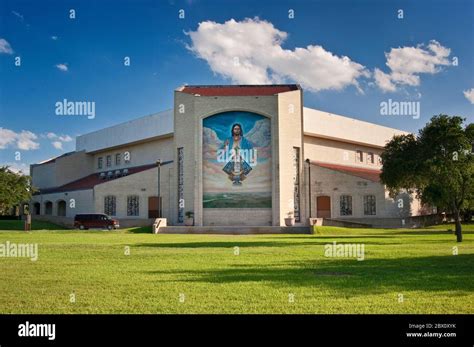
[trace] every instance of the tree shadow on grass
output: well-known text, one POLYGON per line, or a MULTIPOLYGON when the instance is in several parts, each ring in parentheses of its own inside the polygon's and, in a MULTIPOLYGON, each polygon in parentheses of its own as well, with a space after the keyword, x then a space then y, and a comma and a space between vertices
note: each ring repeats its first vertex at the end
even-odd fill
MULTIPOLYGON (((401 235, 408 235, 418 236, 423 235, 427 236, 434 235, 454 235, 454 231, 442 230, 422 230, 388 229, 379 229, 384 231, 379 233, 373 232, 352 234, 352 236, 349 231, 347 234, 335 233, 318 233, 311 235, 291 236, 287 236, 279 237, 279 239, 290 239, 305 238, 301 236, 305 236, 308 238, 330 238, 334 237, 343 238, 390 238, 395 237, 401 235)), ((463 231, 463 234, 474 234, 474 231, 463 231)))
MULTIPOLYGON (((157 243, 139 243, 134 245, 134 247, 167 248, 193 249, 196 248, 232 248, 237 246, 242 248, 245 247, 295 247, 318 246, 323 246, 331 243, 335 241, 339 244, 353 243, 351 242, 338 241, 339 238, 343 239, 346 237, 328 237, 318 240, 295 242, 284 241, 280 242, 275 240, 247 241, 241 239, 237 239, 234 241, 227 241, 221 242, 217 241, 201 242, 185 242, 167 243, 163 242, 157 243)), ((399 245, 404 243, 402 242, 380 242, 361 240, 357 243, 368 245, 399 245)))
POLYGON ((263 282, 267 285, 278 287, 286 286, 311 288, 317 290, 331 290, 342 296, 361 296, 391 292, 403 293, 409 291, 417 291, 424 292, 428 295, 448 290, 457 296, 464 296, 470 294, 474 291, 474 280, 472 275, 474 266, 474 254, 453 256, 440 256, 388 259, 367 259, 363 261, 358 261, 354 259, 337 259, 333 258, 315 261, 285 263, 277 265, 232 265, 225 268, 196 270, 164 271, 149 271, 148 274, 157 276, 156 281, 170 282, 160 279, 161 275, 176 276, 175 282, 191 282, 213 284, 226 284, 252 282, 263 282))
MULTIPOLYGON (((45 221, 33 220, 32 223, 32 231, 45 230, 72 230, 70 228, 45 221)), ((0 230, 5 231, 24 231, 24 220, 0 220, 0 230)))
POLYGON ((142 227, 138 227, 128 228, 127 231, 131 233, 138 234, 146 233, 148 234, 152 234, 152 227, 150 226, 144 226, 142 227))

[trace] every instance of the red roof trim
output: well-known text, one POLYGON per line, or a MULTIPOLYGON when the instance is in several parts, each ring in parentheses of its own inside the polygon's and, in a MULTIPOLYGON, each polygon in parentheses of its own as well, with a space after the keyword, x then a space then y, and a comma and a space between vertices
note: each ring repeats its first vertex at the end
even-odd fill
POLYGON ((208 85, 186 86, 182 87, 180 91, 184 93, 203 96, 263 96, 274 95, 290 91, 300 90, 299 85, 293 84, 287 85, 216 85, 208 85))
POLYGON ((373 169, 360 168, 356 167, 333 164, 315 161, 310 161, 311 164, 325 168, 343 173, 375 182, 380 182, 380 178, 381 170, 373 169))

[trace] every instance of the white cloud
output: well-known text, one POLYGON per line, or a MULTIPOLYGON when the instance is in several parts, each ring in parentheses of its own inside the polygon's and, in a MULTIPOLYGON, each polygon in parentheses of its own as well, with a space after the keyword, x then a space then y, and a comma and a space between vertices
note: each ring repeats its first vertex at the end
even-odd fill
POLYGON ((13 131, 9 129, 1 128, 0 126, 0 149, 4 149, 8 147, 10 145, 14 143, 15 143, 17 134, 13 131))
POLYGON ((22 130, 18 135, 17 133, 17 145, 18 149, 25 150, 31 150, 38 149, 40 144, 34 141, 39 137, 33 133, 29 131, 22 130))
POLYGON ((46 138, 50 140, 56 140, 51 142, 52 145, 57 149, 63 150, 63 145, 65 142, 69 142, 74 141, 72 137, 68 135, 59 135, 53 132, 48 132, 41 135, 42 138, 46 138))
POLYGON ((56 67, 60 70, 65 72, 68 71, 68 67, 66 63, 62 64, 58 64, 54 66, 56 67))
POLYGON ((13 54, 14 51, 13 50, 10 45, 5 39, 1 38, 0 39, 0 54, 13 54))
POLYGON ((371 76, 363 65, 357 63, 345 56, 338 56, 317 45, 310 45, 306 47, 297 47, 293 50, 285 49, 281 46, 289 35, 275 28, 272 23, 256 18, 241 21, 230 20, 222 24, 210 21, 206 21, 199 23, 197 30, 187 33, 192 42, 187 48, 200 58, 206 60, 213 72, 231 79, 234 83, 247 84, 256 84, 279 83, 289 80, 299 83, 305 88, 314 92, 331 89, 340 90, 352 84, 358 89, 358 78, 371 76))
POLYGON ((63 142, 71 142, 73 140, 72 137, 71 137, 68 135, 61 135, 63 136, 59 136, 58 139, 63 142))
POLYGON ((415 47, 406 47, 392 48, 389 52, 385 54, 387 60, 386 64, 391 71, 387 74, 376 68, 374 71, 375 82, 382 91, 387 92, 394 92, 399 85, 420 86, 420 74, 435 74, 441 71, 442 67, 451 65, 448 59, 451 50, 443 46, 435 40, 431 40, 427 46, 420 44, 415 47))
POLYGON ((63 142, 57 141, 53 141, 52 144, 56 149, 63 150, 62 143, 63 142))
POLYGON ((377 85, 383 90, 392 92, 396 90, 396 88, 395 84, 391 81, 391 77, 387 74, 377 68, 375 68, 374 73, 374 78, 377 85))
POLYGON ((17 149, 26 150, 34 150, 39 148, 39 143, 35 141, 38 137, 37 135, 29 131, 23 130, 19 133, 17 133, 9 129, 1 128, 0 126, 0 149, 4 149, 10 147, 17 149))
POLYGON ((471 104, 474 104, 474 88, 471 88, 471 89, 463 91, 464 96, 468 99, 471 104))
POLYGON ((56 41, 58 38, 59 37, 54 35, 50 37, 52 38, 51 39, 56 41))

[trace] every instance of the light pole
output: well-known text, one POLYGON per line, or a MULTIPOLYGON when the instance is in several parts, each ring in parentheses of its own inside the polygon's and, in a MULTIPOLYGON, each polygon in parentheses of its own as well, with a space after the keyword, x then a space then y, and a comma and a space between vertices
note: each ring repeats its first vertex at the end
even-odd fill
POLYGON ((159 158, 156 163, 157 164, 158 172, 158 183, 157 187, 158 205, 158 218, 160 218, 162 217, 161 212, 161 200, 160 183, 161 165, 161 161, 159 158))

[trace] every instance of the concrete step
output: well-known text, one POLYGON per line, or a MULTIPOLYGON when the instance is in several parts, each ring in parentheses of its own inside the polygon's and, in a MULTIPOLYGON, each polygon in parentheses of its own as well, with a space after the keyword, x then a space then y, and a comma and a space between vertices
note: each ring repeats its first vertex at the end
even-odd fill
POLYGON ((235 235, 250 234, 310 234, 310 227, 304 226, 285 227, 283 226, 168 226, 159 228, 159 234, 231 234, 235 235))

